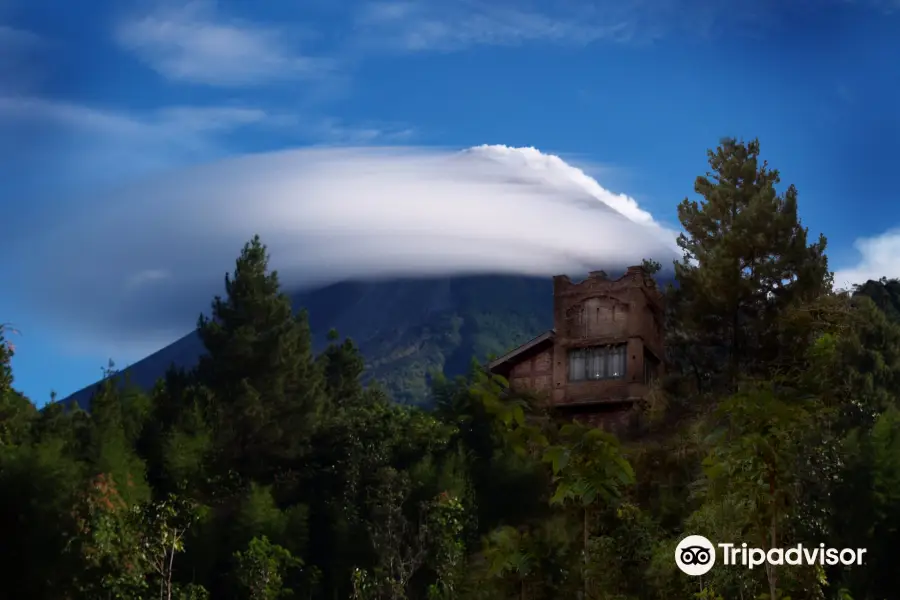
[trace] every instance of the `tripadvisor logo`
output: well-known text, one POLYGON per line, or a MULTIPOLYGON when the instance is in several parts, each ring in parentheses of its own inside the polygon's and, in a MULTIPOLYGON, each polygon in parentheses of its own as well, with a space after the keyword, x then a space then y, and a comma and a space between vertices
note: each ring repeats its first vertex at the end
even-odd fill
POLYGON ((681 540, 675 551, 675 557, 676 565, 685 573, 692 576, 704 575, 714 566, 716 559, 715 547, 707 538, 697 535, 690 535, 681 540))
POLYGON ((866 549, 843 548, 845 549, 827 548, 823 543, 813 547, 807 547, 801 544, 787 548, 774 548, 767 551, 760 548, 750 547, 746 544, 722 543, 715 545, 707 538, 697 535, 690 535, 681 540, 675 551, 675 562, 680 570, 689 576, 699 576, 708 573, 716 563, 717 549, 723 565, 730 566, 741 566, 750 569, 767 564, 776 565, 809 565, 834 566, 839 564, 847 566, 862 565, 866 549))

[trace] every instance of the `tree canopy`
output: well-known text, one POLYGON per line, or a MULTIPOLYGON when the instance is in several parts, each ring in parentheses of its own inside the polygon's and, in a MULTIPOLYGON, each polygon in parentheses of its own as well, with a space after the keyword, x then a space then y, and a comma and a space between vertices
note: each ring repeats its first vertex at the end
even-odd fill
MULTIPOLYGON (((900 536, 900 281, 888 279, 865 282, 850 293, 832 290, 824 236, 812 237, 802 225, 796 188, 779 189, 780 175, 761 160, 759 141, 725 140, 709 154, 710 172, 695 181, 696 200, 686 199, 678 207, 683 258, 674 265, 678 284, 666 290, 667 371, 638 410, 635 428, 618 435, 582 423, 562 421, 539 396, 517 392, 474 362, 467 377, 432 381, 435 405, 431 410, 395 403, 381 387, 362 383, 366 362, 354 342, 333 331, 325 351, 313 353, 307 314, 290 305, 258 236, 246 244, 199 328, 206 352, 195 369, 170 371, 149 394, 108 382, 94 396, 90 412, 53 403, 39 410, 13 386, 11 328, 0 328, 0 555, 5 571, 2 597, 38 599, 238 599, 479 600, 736 598, 878 600, 894 597, 900 580, 893 553, 900 536), (868 549, 865 565, 770 565, 755 570, 719 567, 696 579, 679 572, 673 559, 676 545, 688 533, 768 550, 798 545, 868 549)), ((649 256, 644 264, 655 273, 661 266, 649 256)))

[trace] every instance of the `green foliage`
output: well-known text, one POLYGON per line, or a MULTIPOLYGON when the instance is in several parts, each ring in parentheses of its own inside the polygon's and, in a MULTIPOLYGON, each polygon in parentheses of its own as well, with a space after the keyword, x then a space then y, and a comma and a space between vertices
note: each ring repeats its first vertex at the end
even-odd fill
MULTIPOLYGON (((523 342, 541 328, 529 290, 474 281, 475 293, 500 294, 510 305, 498 314, 481 311, 477 298, 452 289, 461 312, 446 311, 432 330, 393 332, 395 352, 366 352, 333 331, 323 352, 314 356, 306 313, 295 314, 257 237, 244 247, 209 315, 198 322, 207 353, 195 370, 169 372, 150 395, 107 382, 97 390, 90 412, 54 403, 39 411, 12 387, 11 347, 0 329, 0 556, 4 568, 4 598, 186 600, 301 597, 311 600, 548 600, 562 598, 621 600, 705 599, 877 600, 894 597, 900 584, 893 553, 900 542, 900 288, 895 280, 869 281, 850 294, 831 291, 823 238, 810 244, 799 220, 796 189, 777 193, 778 173, 759 160, 759 144, 726 140, 709 155, 711 171, 694 186, 703 200, 681 203, 683 260, 675 265, 678 285, 667 291, 667 377, 654 387, 636 437, 622 440, 602 429, 561 421, 539 396, 518 393, 471 358, 507 350, 508 341, 523 342), (718 566, 700 579, 684 576, 672 560, 677 543, 689 533, 766 548, 798 544, 869 549, 865 568, 770 566, 754 570, 718 566), (392 402, 390 390, 405 389, 402 399, 419 398, 427 370, 467 366, 467 376, 449 380, 437 373, 430 387, 434 410, 392 402), (364 365, 379 378, 395 369, 387 387, 365 381, 364 365)), ((420 290, 409 289, 394 311, 421 307, 420 290)), ((651 276, 662 266, 648 259, 643 268, 651 276)))
POLYGON ((214 408, 212 421, 215 450, 220 459, 233 464, 241 477, 275 480, 279 470, 305 450, 303 444, 316 422, 322 404, 323 382, 321 370, 313 356, 308 322, 305 312, 295 316, 289 298, 280 291, 277 273, 268 271, 268 255, 265 246, 256 237, 245 246, 236 262, 234 273, 225 277, 226 298, 216 297, 212 304, 212 317, 201 316, 198 321, 198 330, 207 352, 198 365, 197 379, 212 392, 214 408))
POLYGON ((10 341, 6 339, 6 333, 12 329, 6 324, 0 324, 0 395, 8 394, 12 390, 13 376, 11 365, 11 361, 15 351, 15 347, 10 341))
POLYGON ((827 240, 822 236, 812 244, 807 244, 807 230, 802 227, 798 215, 797 191, 792 185, 781 195, 774 188, 780 182, 780 174, 759 159, 760 146, 756 140, 746 143, 726 138, 717 149, 708 153, 711 173, 697 178, 694 191, 703 198, 698 202, 686 199, 678 206, 678 216, 684 231, 677 240, 684 258, 674 265, 678 287, 670 290, 669 299, 676 326, 669 329, 676 346, 684 349, 702 385, 714 391, 734 392, 741 375, 764 376, 774 366, 802 355, 802 348, 791 347, 805 341, 803 337, 785 335, 785 329, 779 321, 788 307, 797 306, 815 299, 830 290, 831 278, 824 252, 827 240))
POLYGON ((195 521, 201 516, 201 512, 195 504, 189 500, 174 495, 170 495, 163 500, 144 504, 135 508, 134 515, 140 534, 137 546, 142 560, 147 564, 158 582, 161 598, 170 599, 176 586, 173 581, 175 556, 185 551, 184 541, 186 534, 195 521))
POLYGON ((480 405, 486 415, 493 420, 495 429, 508 448, 522 456, 540 452, 548 443, 545 433, 533 420, 527 418, 533 410, 528 398, 517 396, 508 392, 508 382, 499 375, 490 375, 482 370, 474 372, 474 380, 469 392, 480 405))
MULTIPOLYGON (((359 345, 366 358, 366 382, 378 381, 398 403, 429 407, 434 399, 431 380, 443 373, 453 377, 466 374, 473 356, 480 362, 505 353, 552 327, 552 282, 544 278, 493 276, 454 277, 447 283, 437 281, 422 283, 399 281, 383 291, 389 294, 389 301, 379 299, 376 310, 368 306, 367 296, 349 294, 347 299, 337 297, 329 290, 312 294, 311 301, 331 304, 342 301, 356 301, 360 305, 347 310, 349 319, 356 326, 359 345), (421 312, 428 307, 427 318, 421 312)), ((323 328, 332 326, 327 306, 310 307, 312 322, 323 328)))
POLYGON ((0 324, 0 448, 13 445, 20 445, 28 439, 32 422, 38 413, 33 404, 21 394, 12 388, 13 380, 11 361, 15 351, 15 346, 5 337, 5 333, 14 331, 4 324, 0 324))
POLYGON ((235 575, 238 586, 247 600, 274 600, 291 596, 291 591, 284 588, 284 573, 292 569, 302 566, 302 561, 295 557, 286 549, 276 544, 272 544, 266 536, 252 538, 245 552, 235 552, 234 559, 236 564, 235 575))
MULTIPOLYGON (((714 528, 703 532, 713 539, 741 539, 767 551, 772 548, 788 547, 804 540, 792 539, 796 533, 789 527, 791 515, 800 501, 802 492, 798 469, 815 450, 805 448, 806 438, 798 434, 811 420, 808 408, 795 399, 782 397, 770 386, 757 386, 742 392, 720 404, 717 415, 725 422, 721 430, 715 432, 709 455, 704 462, 705 479, 701 481, 697 491, 702 493, 704 504, 698 524, 714 528)), ((778 592, 776 585, 787 586, 787 582, 775 580, 775 567, 766 567, 771 594, 778 592)), ((753 585, 748 582, 731 580, 729 587, 739 586, 742 592, 753 585)), ((787 576, 800 577, 798 566, 793 570, 782 570, 787 576)))
POLYGON ((329 333, 330 344, 318 358, 324 377, 326 394, 337 404, 352 402, 358 399, 363 392, 361 380, 365 367, 365 361, 353 341, 348 339, 338 343, 339 336, 336 330, 332 329, 329 333))
POLYGON ((77 533, 72 511, 84 491, 88 480, 84 468, 61 440, 47 439, 35 444, 12 449, 5 447, 0 455, 0 524, 4 533, 0 538, 0 558, 8 575, 4 589, 11 597, 34 598, 60 597, 73 592, 77 584, 73 576, 81 571, 80 561, 68 550, 73 536, 77 533))
POLYGON ((94 478, 76 506, 75 519, 75 535, 70 541, 70 549, 78 554, 87 568, 80 576, 79 591, 89 597, 106 597, 120 599, 139 598, 147 587, 147 576, 151 565, 141 552, 141 532, 134 514, 134 507, 128 504, 120 493, 113 477, 100 475, 94 478))
POLYGON ((31 428, 38 415, 36 408, 25 396, 14 390, 9 390, 5 392, 0 391, 0 447, 20 446, 28 441, 31 436, 31 428))
POLYGON ((561 444, 552 446, 545 451, 544 460, 551 464, 554 475, 555 490, 550 503, 564 503, 570 500, 578 502, 584 508, 597 502, 608 503, 620 497, 622 487, 634 483, 634 473, 631 466, 619 452, 617 439, 603 430, 577 423, 563 425, 560 432, 561 444))
POLYGON ((888 320, 896 323, 900 323, 900 280, 883 277, 879 281, 870 280, 861 285, 857 285, 854 290, 854 296, 862 296, 870 298, 888 320))
POLYGON ((429 548, 427 562, 435 570, 436 580, 428 588, 428 600, 443 600, 456 598, 465 573, 466 563, 466 547, 464 541, 466 521, 466 507, 460 500, 446 493, 442 493, 427 506, 425 525, 429 538, 429 548))
POLYGON ((643 259, 641 265, 644 271, 648 274, 652 276, 661 271, 662 265, 657 261, 650 259, 643 259))
POLYGON ((287 526, 287 516, 277 505, 271 492, 271 488, 263 487, 252 482, 246 496, 240 504, 234 524, 234 531, 243 543, 259 535, 271 537, 278 539, 282 538, 287 526))
POLYGON ((176 586, 173 593, 173 597, 177 600, 210 600, 210 595, 207 589, 199 584, 188 584, 176 586))
POLYGON ((615 509, 602 511, 599 515, 598 524, 599 531, 589 540, 588 551, 589 562, 586 576, 594 588, 594 596, 612 598, 650 597, 655 589, 647 579, 648 566, 652 563, 655 547, 661 536, 658 526, 651 515, 630 502, 622 502, 615 509))

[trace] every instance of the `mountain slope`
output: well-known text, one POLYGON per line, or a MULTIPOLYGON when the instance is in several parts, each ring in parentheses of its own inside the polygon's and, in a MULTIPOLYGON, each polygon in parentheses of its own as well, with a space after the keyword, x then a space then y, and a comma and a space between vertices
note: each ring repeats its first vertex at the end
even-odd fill
MULTIPOLYGON (((447 278, 411 278, 372 282, 349 281, 293 296, 294 307, 307 309, 316 347, 323 348, 328 330, 335 328, 344 337, 350 337, 358 344, 367 362, 367 376, 384 383, 397 401, 407 403, 428 402, 428 374, 439 370, 450 376, 464 373, 474 355, 482 360, 491 355, 499 355, 552 327, 552 280, 548 278, 485 275, 447 278)), ((119 376, 142 388, 149 389, 171 364, 189 369, 204 350, 198 336, 193 332, 168 346, 123 370, 119 376)), ((64 399, 87 407, 95 389, 93 384, 64 399)))

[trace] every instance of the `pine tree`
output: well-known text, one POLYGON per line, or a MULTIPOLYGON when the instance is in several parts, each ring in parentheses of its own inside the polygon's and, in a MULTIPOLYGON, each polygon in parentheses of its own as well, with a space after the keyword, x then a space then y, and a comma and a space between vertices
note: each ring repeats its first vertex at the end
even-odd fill
POLYGON ((5 330, 4 326, 0 324, 0 447, 24 443, 29 436, 31 425, 37 415, 36 408, 25 396, 13 389, 13 376, 11 361, 16 348, 4 336, 5 330))
POLYGON ((150 490, 146 480, 146 466, 134 450, 133 439, 128 435, 122 389, 119 385, 111 362, 109 369, 105 370, 105 378, 98 391, 91 400, 90 425, 90 439, 87 450, 87 458, 95 474, 108 478, 116 488, 118 496, 125 502, 126 506, 132 506, 149 499, 150 490))
POLYGON ((315 422, 321 402, 323 385, 320 370, 314 360, 311 338, 306 313, 295 315, 289 298, 281 292, 277 273, 268 269, 269 255, 257 235, 245 245, 236 263, 234 273, 225 277, 226 296, 213 299, 211 317, 201 316, 198 323, 199 333, 206 349, 197 370, 199 380, 211 390, 214 404, 213 415, 217 447, 223 459, 243 476, 266 479, 284 463, 298 456, 315 422))
POLYGON ((338 331, 332 329, 328 335, 329 344, 318 358, 324 375, 325 387, 328 399, 336 406, 346 406, 360 400, 364 390, 361 379, 365 366, 365 362, 359 350, 352 340, 346 339, 340 343, 338 331))
POLYGON ((13 378, 11 361, 15 351, 14 345, 5 338, 6 326, 0 324, 0 397, 12 390, 13 378))
POLYGON ((780 181, 779 173, 759 159, 760 146, 757 140, 747 143, 725 138, 716 150, 707 152, 712 172, 697 178, 694 189, 703 199, 699 202, 686 199, 678 206, 678 216, 685 232, 677 238, 684 259, 674 265, 679 288, 670 290, 678 327, 671 333, 693 348, 691 361, 700 379, 719 373, 718 387, 732 388, 742 375, 764 375, 773 363, 792 353, 791 343, 804 340, 786 340, 778 321, 791 308, 813 301, 831 289, 831 278, 825 254, 826 241, 823 235, 811 245, 807 241, 807 229, 801 226, 797 210, 797 189, 792 185, 781 195, 774 188, 780 181))

